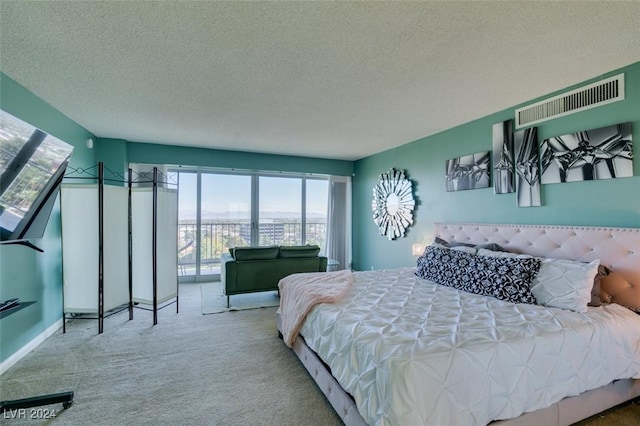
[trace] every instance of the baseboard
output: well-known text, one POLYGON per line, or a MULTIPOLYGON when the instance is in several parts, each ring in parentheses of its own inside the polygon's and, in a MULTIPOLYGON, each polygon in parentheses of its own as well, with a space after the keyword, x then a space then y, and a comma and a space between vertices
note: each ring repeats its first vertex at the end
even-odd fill
POLYGON ((14 365, 21 359, 52 335, 63 326, 63 321, 61 318, 29 342, 0 364, 0 375, 1 375, 14 365))

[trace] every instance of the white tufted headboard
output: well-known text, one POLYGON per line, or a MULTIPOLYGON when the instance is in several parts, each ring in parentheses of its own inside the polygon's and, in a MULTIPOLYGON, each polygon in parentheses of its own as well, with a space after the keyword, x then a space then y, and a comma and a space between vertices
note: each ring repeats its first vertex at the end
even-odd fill
POLYGON ((482 224, 468 223, 436 223, 434 229, 435 235, 448 241, 465 242, 476 244, 491 242, 497 243, 510 251, 545 257, 568 259, 588 262, 600 258, 600 263, 609 267, 624 277, 631 287, 640 290, 640 228, 589 227, 541 225, 482 224))

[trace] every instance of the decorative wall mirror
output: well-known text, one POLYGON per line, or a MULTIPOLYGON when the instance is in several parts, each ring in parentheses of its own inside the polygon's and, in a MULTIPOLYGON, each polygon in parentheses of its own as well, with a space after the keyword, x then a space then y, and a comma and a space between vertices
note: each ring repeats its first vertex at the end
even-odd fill
POLYGON ((373 189, 373 193, 372 206, 374 223, 378 226, 380 235, 387 236, 389 240, 404 236, 405 231, 413 222, 413 212, 415 205, 413 194, 413 190, 411 181, 405 178, 404 171, 398 170, 392 168, 388 173, 381 174, 378 183, 373 189))

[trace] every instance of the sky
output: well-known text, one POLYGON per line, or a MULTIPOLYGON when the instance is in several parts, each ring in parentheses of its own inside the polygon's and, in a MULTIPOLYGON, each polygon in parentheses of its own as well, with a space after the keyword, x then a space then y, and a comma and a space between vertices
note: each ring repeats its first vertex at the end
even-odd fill
MULTIPOLYGON (((231 175, 202 173, 202 200, 203 218, 209 212, 221 213, 228 212, 232 218, 234 213, 249 212, 251 200, 251 177, 246 175, 231 175)), ((266 212, 301 212, 301 178, 271 177, 260 177, 260 210, 266 212)), ((196 173, 180 173, 179 188, 180 217, 184 219, 189 218, 194 218, 196 207, 196 173)), ((307 179, 307 214, 317 214, 326 215, 328 191, 328 181, 322 180, 307 179)))

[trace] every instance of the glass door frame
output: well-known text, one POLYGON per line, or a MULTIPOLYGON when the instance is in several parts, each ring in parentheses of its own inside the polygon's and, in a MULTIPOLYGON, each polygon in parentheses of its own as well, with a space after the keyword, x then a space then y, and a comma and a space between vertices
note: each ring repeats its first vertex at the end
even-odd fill
POLYGON ((217 169, 178 167, 173 166, 168 171, 177 173, 192 174, 196 174, 196 189, 195 264, 195 275, 178 276, 178 283, 194 283, 214 281, 220 281, 220 274, 201 275, 201 268, 202 264, 201 260, 202 206, 202 174, 234 175, 249 176, 251 180, 251 213, 250 217, 251 225, 251 246, 259 246, 259 207, 259 183, 260 177, 274 177, 300 179, 301 188, 301 240, 300 244, 305 244, 307 232, 306 228, 307 220, 306 214, 307 204, 306 199, 307 189, 306 180, 329 180, 329 175, 311 175, 302 173, 263 171, 241 171, 229 169, 217 169))

